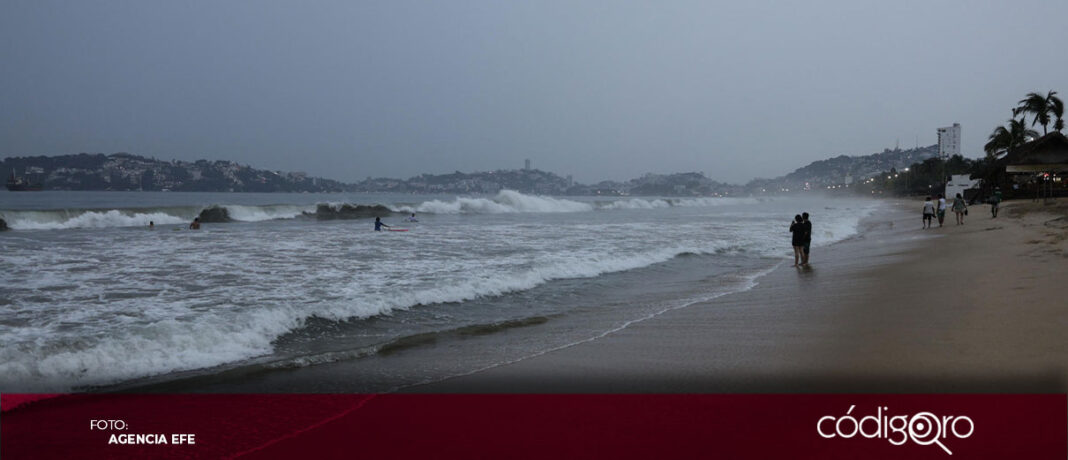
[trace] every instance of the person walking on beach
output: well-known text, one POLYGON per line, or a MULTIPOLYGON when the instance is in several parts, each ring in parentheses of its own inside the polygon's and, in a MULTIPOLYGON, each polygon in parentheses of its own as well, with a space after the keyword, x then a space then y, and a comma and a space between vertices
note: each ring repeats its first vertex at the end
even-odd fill
POLYGON ((809 214, 803 211, 802 216, 803 221, 802 226, 803 239, 802 242, 802 258, 801 265, 805 266, 809 266, 809 260, 812 231, 812 224, 809 220, 809 214))
POLYGON ((999 205, 1002 200, 1002 196, 999 188, 995 188, 995 190, 990 200, 991 204, 991 208, 992 218, 996 218, 999 210, 999 205))
POLYGON ((957 225, 964 225, 964 218, 967 208, 966 202, 965 201, 960 193, 957 193, 955 197, 952 205, 952 209, 955 214, 957 225))
POLYGON ((804 240, 803 219, 800 214, 795 216, 794 220, 790 226, 790 231, 792 234, 792 245, 794 252, 794 258, 795 258, 793 266, 795 267, 799 266, 803 252, 804 240))
POLYGON ((382 222, 381 223, 380 217, 376 217, 375 220, 374 227, 374 231, 381 231, 382 226, 389 228, 390 226, 382 222))
POLYGON ((942 227, 944 223, 944 219, 947 206, 947 202, 943 194, 939 194, 938 199, 937 216, 940 227, 942 227))
POLYGON ((935 215, 935 205, 932 201, 932 197, 927 196, 924 203, 923 208, 923 228, 926 229, 931 227, 933 222, 933 218, 935 215))

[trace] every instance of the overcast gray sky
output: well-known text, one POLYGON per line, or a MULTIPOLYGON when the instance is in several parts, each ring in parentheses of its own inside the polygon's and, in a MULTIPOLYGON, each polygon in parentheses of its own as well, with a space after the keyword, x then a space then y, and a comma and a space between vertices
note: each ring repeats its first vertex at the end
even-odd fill
POLYGON ((812 161, 842 154, 867 154, 891 147, 935 144, 937 127, 962 123, 965 155, 978 158, 987 134, 1010 116, 1010 108, 1029 91, 1059 90, 1068 99, 1068 1, 646 1, 239 1, 80 1, 2 0, 0 14, 0 157, 125 151, 165 159, 227 159, 267 169, 294 170, 347 181, 373 176, 406 177, 418 174, 517 168, 529 157, 536 167, 585 181, 632 178, 643 173, 701 171, 715 179, 736 183, 784 174, 812 161))

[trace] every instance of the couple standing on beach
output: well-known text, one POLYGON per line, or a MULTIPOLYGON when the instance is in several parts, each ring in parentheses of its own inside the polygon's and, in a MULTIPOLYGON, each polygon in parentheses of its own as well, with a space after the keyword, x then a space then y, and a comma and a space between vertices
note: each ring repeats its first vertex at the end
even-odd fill
POLYGON ((809 214, 806 212, 795 216, 794 222, 791 223, 790 230, 792 234, 792 244, 794 251, 795 261, 794 266, 808 266, 812 229, 812 225, 809 219, 809 214))

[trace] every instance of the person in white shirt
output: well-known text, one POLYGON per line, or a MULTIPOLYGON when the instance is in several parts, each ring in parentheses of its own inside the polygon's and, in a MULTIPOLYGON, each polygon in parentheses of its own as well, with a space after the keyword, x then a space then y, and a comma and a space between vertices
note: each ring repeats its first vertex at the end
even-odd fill
POLYGON ((938 221, 941 228, 944 223, 945 214, 947 207, 947 202, 943 195, 941 194, 939 195, 937 212, 938 221))
POLYGON ((932 220, 935 214, 935 204, 930 200, 932 200, 930 196, 927 196, 923 206, 923 229, 929 228, 932 224, 932 220))

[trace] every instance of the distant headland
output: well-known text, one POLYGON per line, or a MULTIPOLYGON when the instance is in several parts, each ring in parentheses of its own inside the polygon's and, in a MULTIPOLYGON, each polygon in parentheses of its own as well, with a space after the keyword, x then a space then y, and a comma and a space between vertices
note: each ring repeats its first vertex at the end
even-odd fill
POLYGON ((554 173, 529 168, 468 173, 458 172, 436 175, 424 174, 406 179, 372 178, 353 183, 309 176, 305 173, 263 170, 229 161, 165 161, 127 153, 10 157, 0 162, 0 175, 7 177, 13 174, 42 185, 44 190, 102 191, 271 192, 335 193, 340 192, 382 192, 424 194, 487 194, 509 189, 525 193, 550 195, 733 196, 787 192, 793 190, 827 189, 858 182, 937 157, 937 149, 934 145, 907 150, 889 149, 874 154, 858 156, 843 155, 811 163, 784 176, 771 179, 755 179, 745 184, 730 184, 711 180, 702 173, 648 174, 624 182, 604 181, 593 184, 580 184, 554 173))

